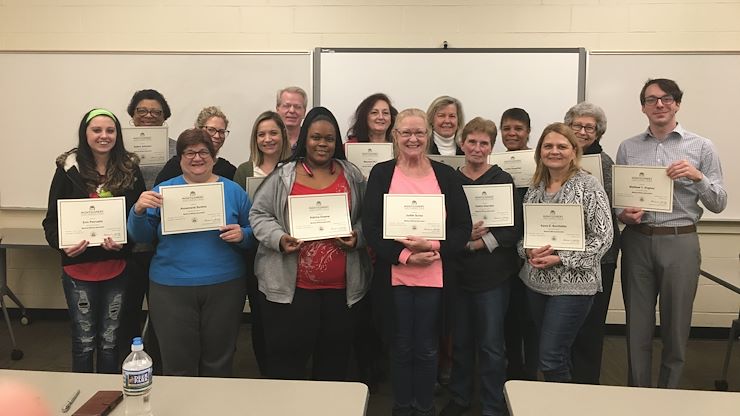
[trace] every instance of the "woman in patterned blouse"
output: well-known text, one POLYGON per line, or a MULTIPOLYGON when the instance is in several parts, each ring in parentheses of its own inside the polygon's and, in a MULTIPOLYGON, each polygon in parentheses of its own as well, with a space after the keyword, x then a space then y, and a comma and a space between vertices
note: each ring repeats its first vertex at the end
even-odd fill
POLYGON ((525 195, 524 203, 579 204, 583 207, 585 234, 585 251, 556 250, 549 245, 525 249, 520 241, 519 252, 531 266, 529 274, 523 278, 540 339, 539 368, 543 373, 545 380, 567 382, 571 380, 570 350, 574 340, 591 307, 595 293, 602 291, 600 268, 600 260, 611 244, 613 236, 611 216, 608 197, 597 179, 580 169, 581 150, 572 129, 563 123, 553 123, 545 128, 538 142, 535 154, 537 168, 530 187, 525 195))

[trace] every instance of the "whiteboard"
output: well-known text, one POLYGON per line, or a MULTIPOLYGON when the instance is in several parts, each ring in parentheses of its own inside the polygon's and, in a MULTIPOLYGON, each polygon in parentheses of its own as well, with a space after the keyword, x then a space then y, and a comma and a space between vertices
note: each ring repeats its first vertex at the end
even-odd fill
POLYGON ((677 118, 684 128, 711 140, 719 152, 722 165, 725 188, 728 194, 728 206, 721 214, 714 214, 705 209, 703 220, 716 220, 740 221, 740 199, 736 196, 740 190, 740 164, 734 159, 740 152, 737 128, 733 126, 740 114, 734 101, 740 94, 740 52, 705 53, 697 52, 662 53, 658 52, 634 53, 610 53, 590 52, 588 68, 587 99, 603 108, 609 121, 602 143, 605 151, 614 158, 619 145, 623 140, 646 130, 648 125, 647 117, 642 113, 639 98, 641 88, 648 78, 668 78, 676 81, 684 94, 677 118))
MULTIPOLYGON (((317 48, 314 54, 314 104, 327 107, 336 115, 344 138, 356 108, 365 97, 377 92, 387 93, 398 110, 415 107, 426 111, 430 103, 438 96, 448 95, 461 100, 466 121, 478 116, 493 120, 498 127, 502 112, 511 107, 523 107, 530 115, 532 123, 530 145, 534 146, 545 126, 555 121, 561 121, 566 110, 584 98, 586 53, 583 48, 553 49, 339 49, 317 48)), ((494 151, 506 151, 498 136, 494 151)))
POLYGON ((4 127, 3 148, 6 152, 0 167, 0 208, 46 208, 49 185, 55 168, 54 161, 59 154, 76 146, 79 123, 85 112, 94 107, 104 107, 113 111, 125 126, 131 120, 125 110, 135 90, 155 88, 165 96, 172 111, 168 124, 170 137, 175 138, 185 129, 193 126, 197 115, 204 106, 220 105, 230 122, 228 128, 231 132, 219 154, 237 166, 249 158, 248 141, 254 119, 263 111, 275 108, 275 96, 278 89, 291 85, 299 85, 310 91, 312 78, 311 52, 272 53, 165 53, 99 52, 0 52, 0 90, 4 96, 0 103, 0 124, 4 127))

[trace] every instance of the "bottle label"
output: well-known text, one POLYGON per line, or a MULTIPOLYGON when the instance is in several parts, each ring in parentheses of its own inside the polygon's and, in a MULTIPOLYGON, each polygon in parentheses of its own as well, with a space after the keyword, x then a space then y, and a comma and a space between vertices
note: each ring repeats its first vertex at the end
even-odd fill
POLYGON ((145 369, 135 371, 123 370, 123 388, 126 393, 130 395, 142 394, 150 388, 152 383, 152 366, 145 369))

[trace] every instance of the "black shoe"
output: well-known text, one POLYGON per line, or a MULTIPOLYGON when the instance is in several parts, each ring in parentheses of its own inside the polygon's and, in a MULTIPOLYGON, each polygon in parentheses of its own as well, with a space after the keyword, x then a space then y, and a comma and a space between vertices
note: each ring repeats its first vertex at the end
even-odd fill
POLYGON ((442 410, 439 414, 439 416, 460 416, 464 414, 471 408, 467 406, 463 406, 459 404, 453 400, 450 400, 446 406, 442 410))

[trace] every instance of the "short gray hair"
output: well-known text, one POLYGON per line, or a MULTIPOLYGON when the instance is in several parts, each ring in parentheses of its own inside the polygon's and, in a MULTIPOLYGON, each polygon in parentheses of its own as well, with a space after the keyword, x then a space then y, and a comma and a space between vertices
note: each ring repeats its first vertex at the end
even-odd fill
POLYGON ((599 140, 605 132, 607 127, 607 121, 606 116, 602 108, 589 102, 584 101, 577 104, 568 110, 564 117, 564 124, 570 126, 575 118, 582 117, 594 117, 596 124, 596 140, 599 140))

